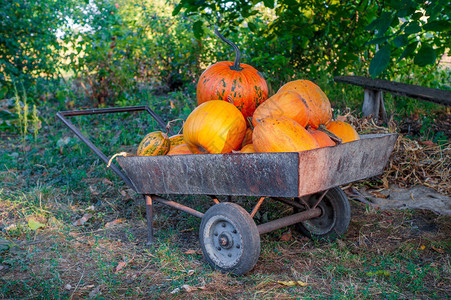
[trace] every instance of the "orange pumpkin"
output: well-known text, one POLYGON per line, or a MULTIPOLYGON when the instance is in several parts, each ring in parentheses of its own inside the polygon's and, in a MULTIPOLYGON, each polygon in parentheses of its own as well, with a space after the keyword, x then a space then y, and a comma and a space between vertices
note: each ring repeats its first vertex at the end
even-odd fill
POLYGON ((254 147, 257 152, 296 152, 319 148, 317 141, 310 134, 305 128, 295 121, 287 117, 281 116, 271 118, 267 118, 260 121, 254 129, 253 136, 253 143, 254 147))
POLYGON ((274 95, 261 104, 254 112, 252 121, 254 126, 256 126, 258 121, 268 117, 285 116, 290 118, 294 120, 304 127, 308 124, 309 114, 306 102, 298 93, 290 91, 283 91, 274 95))
POLYGON ((223 100, 228 101, 229 96, 231 101, 242 113, 246 117, 251 117, 257 106, 268 98, 268 88, 266 82, 261 73, 251 66, 246 64, 240 64, 240 52, 237 46, 230 41, 226 39, 215 29, 215 33, 224 41, 233 47, 236 55, 234 63, 227 61, 218 62, 212 65, 203 72, 197 84, 197 100, 199 104, 212 100, 223 100))
POLYGON ((318 143, 320 147, 325 147, 334 146, 336 145, 329 136, 325 133, 321 131, 317 130, 308 130, 308 131, 315 139, 318 143))
POLYGON ((243 138, 242 147, 243 147, 247 145, 252 143, 252 134, 253 130, 251 128, 247 128, 244 139, 243 138))
POLYGON ((312 82, 308 80, 297 80, 286 83, 279 89, 278 93, 285 91, 293 91, 298 93, 306 102, 308 108, 309 114, 309 119, 308 123, 313 129, 317 129, 321 125, 327 125, 330 121, 332 117, 332 113, 331 106, 329 100, 325 94, 317 85, 312 82))
POLYGON ((360 138, 357 132, 351 124, 345 122, 339 121, 331 121, 326 128, 331 132, 340 138, 341 138, 343 143, 350 142, 350 141, 359 140, 360 138))
POLYGON ((148 133, 141 142, 138 147, 137 154, 139 156, 144 156, 165 155, 169 151, 170 147, 170 142, 169 138, 166 133, 159 131, 148 133))
POLYGON ((232 104, 228 102, 219 100, 212 100, 204 103, 195 108, 188 117, 184 125, 183 130, 184 140, 191 152, 195 154, 202 153, 229 153, 240 148, 247 129, 246 122, 240 111, 232 104))
POLYGON ((183 134, 177 134, 170 137, 169 137, 171 148, 185 143, 184 141, 183 134))
POLYGON ((256 151, 253 145, 254 144, 249 144, 245 145, 241 150, 240 153, 255 153, 256 151))
POLYGON ((167 154, 168 155, 177 155, 188 154, 192 154, 192 152, 191 152, 186 144, 182 144, 172 147, 171 145, 171 148, 167 154))

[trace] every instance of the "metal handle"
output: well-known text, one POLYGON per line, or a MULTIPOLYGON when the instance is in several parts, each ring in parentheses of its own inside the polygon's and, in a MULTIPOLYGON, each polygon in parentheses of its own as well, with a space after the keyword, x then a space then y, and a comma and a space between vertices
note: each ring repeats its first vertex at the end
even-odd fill
MULTIPOLYGON (((73 111, 61 111, 56 114, 59 119, 67 126, 97 155, 108 165, 109 160, 107 156, 100 150, 84 135, 81 132, 73 123, 66 118, 67 117, 71 116, 92 115, 97 114, 120 113, 125 112, 146 111, 164 128, 166 128, 166 125, 160 117, 147 106, 132 106, 128 107, 112 108, 97 109, 93 109, 73 111)), ((111 169, 125 181, 128 186, 137 192, 137 189, 133 183, 126 174, 119 169, 115 164, 111 164, 111 169)), ((173 134, 173 130, 169 128, 170 134, 173 134)))

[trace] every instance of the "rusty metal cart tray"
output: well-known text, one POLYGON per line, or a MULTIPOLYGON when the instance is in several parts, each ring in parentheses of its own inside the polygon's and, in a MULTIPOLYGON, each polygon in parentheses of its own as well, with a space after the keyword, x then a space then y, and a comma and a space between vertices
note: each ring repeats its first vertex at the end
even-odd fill
POLYGON ((381 174, 395 145, 398 134, 369 134, 362 135, 360 140, 346 143, 336 146, 300 152, 274 153, 245 153, 182 155, 167 156, 127 157, 118 157, 117 161, 140 194, 188 194, 221 195, 263 196, 282 197, 300 197, 359 180, 381 174))

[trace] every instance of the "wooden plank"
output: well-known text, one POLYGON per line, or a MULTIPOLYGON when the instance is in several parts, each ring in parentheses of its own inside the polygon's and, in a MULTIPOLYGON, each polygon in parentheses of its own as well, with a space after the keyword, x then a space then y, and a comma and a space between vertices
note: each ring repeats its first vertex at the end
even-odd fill
POLYGON ((380 79, 373 79, 365 77, 355 76, 336 76, 333 81, 344 83, 360 86, 366 89, 386 91, 393 94, 427 101, 447 106, 451 106, 451 91, 442 90, 433 88, 419 86, 380 79))
POLYGON ((134 157, 118 157, 117 161, 141 194, 181 194, 226 195, 292 197, 302 196, 365 178, 380 174, 383 170, 396 141, 398 134, 378 134, 376 135, 362 135, 361 140, 330 147, 300 152, 277 153, 217 154, 134 157))
POLYGON ((365 89, 364 94, 364 101, 362 107, 362 111, 363 117, 372 116, 376 121, 380 119, 387 123, 387 115, 384 103, 383 96, 383 91, 377 90, 365 89))

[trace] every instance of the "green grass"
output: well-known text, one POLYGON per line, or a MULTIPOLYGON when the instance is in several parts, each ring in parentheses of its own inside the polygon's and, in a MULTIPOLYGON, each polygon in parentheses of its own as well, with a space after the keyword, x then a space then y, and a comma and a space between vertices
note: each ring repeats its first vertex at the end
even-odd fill
MULTIPOLYGON (((156 204, 155 228, 156 246, 150 249, 145 248, 146 236, 145 209, 142 197, 134 193, 55 117, 55 110, 47 109, 40 112, 43 124, 36 143, 30 132, 24 143, 19 135, 5 134, 0 141, 0 240, 8 241, 8 249, 0 252, 0 298, 24 298, 53 299, 88 298, 90 294, 98 299, 139 298, 264 299, 284 298, 305 299, 331 298, 386 299, 409 298, 442 299, 449 295, 450 262, 449 217, 440 217, 425 211, 390 211, 390 215, 361 203, 352 201, 353 217, 348 233, 340 240, 332 243, 315 243, 303 237, 291 228, 293 236, 287 243, 279 240, 288 229, 281 229, 263 236, 261 255, 255 268, 249 274, 235 277, 212 270, 203 260, 198 239, 199 219, 156 204), (427 217, 437 232, 414 231, 415 221, 427 217), (285 287, 275 281, 300 280, 309 284, 305 287, 285 287), (46 225, 35 231, 27 225, 30 217, 46 225), (72 225, 87 212, 93 215, 82 227, 72 225), (104 224, 122 218, 126 220, 113 227, 107 229, 104 224), (201 288, 190 293, 183 290, 182 285, 201 288), (120 262, 128 262, 121 270, 116 271, 120 262), (126 191, 132 199, 122 195, 126 191), (182 290, 172 294, 177 288, 182 290)), ((81 129, 109 156, 120 151, 135 149, 143 136, 156 128, 156 124, 144 112, 117 115, 70 118, 81 129)), ((148 104, 167 121, 186 116, 193 106, 194 101, 192 96, 179 92, 163 97, 147 95, 133 105, 148 104)), ((291 213, 290 208, 268 200, 255 220, 259 222, 291 213)), ((170 196, 174 200, 201 211, 207 210, 212 204, 208 197, 186 196, 170 196)), ((256 198, 233 198, 246 209, 251 210, 256 198)))

